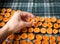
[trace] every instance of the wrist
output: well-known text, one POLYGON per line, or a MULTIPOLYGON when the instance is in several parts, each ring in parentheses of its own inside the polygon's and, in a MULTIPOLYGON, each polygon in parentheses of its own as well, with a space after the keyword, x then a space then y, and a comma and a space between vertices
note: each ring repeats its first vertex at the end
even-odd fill
POLYGON ((10 29, 8 25, 4 25, 6 26, 2 27, 2 31, 6 31, 9 35, 10 33, 11 35, 12 31, 10 31, 10 29))

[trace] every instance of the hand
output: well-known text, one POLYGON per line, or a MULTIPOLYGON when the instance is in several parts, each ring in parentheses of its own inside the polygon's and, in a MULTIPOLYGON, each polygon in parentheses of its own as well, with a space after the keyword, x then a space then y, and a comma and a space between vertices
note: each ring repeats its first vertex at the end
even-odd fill
POLYGON ((28 18, 30 17, 34 18, 34 15, 32 13, 24 12, 19 12, 21 11, 17 12, 19 11, 15 12, 11 19, 8 21, 6 25, 7 25, 8 28, 9 26, 9 31, 13 32, 14 33, 18 31, 24 27, 29 27, 33 25, 32 23, 27 21, 28 18))

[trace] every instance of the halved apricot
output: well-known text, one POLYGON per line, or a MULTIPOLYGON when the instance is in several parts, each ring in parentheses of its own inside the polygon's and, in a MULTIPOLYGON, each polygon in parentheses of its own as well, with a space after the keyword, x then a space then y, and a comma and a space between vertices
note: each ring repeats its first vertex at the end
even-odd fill
POLYGON ((29 28, 28 31, 29 32, 33 32, 33 28, 29 28))
POLYGON ((36 38, 34 41, 34 44, 41 44, 41 41, 38 41, 36 38))
POLYGON ((13 42, 12 41, 8 41, 7 44, 13 44, 13 42))
POLYGON ((23 32, 27 32, 27 28, 25 27, 20 30, 23 32))
POLYGON ((28 42, 26 43, 28 44, 34 44, 30 41, 28 42))
POLYGON ((57 41, 60 41, 60 36, 58 36, 57 39, 57 41))
POLYGON ((10 17, 10 13, 5 13, 5 17, 10 17))
POLYGON ((41 28, 41 33, 44 33, 42 34, 46 33, 46 29, 45 28, 41 28))
POLYGON ((57 34, 58 32, 57 28, 56 30, 55 28, 53 31, 54 34, 57 34))
POLYGON ((27 19, 29 20, 27 21, 31 22, 32 18, 31 17, 27 19))
POLYGON ((13 14, 17 11, 13 10, 11 11, 11 15, 15 15, 13 14))
POLYGON ((27 34, 25 33, 24 32, 21 36, 22 39, 26 39, 27 38, 27 34))
POLYGON ((41 44, 41 41, 35 41, 34 44, 41 44))
POLYGON ((27 44, 26 40, 20 40, 20 44, 27 44))
POLYGON ((49 22, 48 25, 48 27, 53 27, 53 24, 49 22))
POLYGON ((44 17, 40 17, 40 21, 42 22, 46 19, 44 17))
POLYGON ((54 25, 54 28, 58 28, 59 26, 56 22, 54 25))
POLYGON ((19 41, 14 41, 14 44, 19 44, 19 41))
POLYGON ((5 24, 5 22, 0 22, 0 26, 4 26, 5 24))
POLYGON ((57 18, 53 16, 51 19, 51 22, 56 22, 57 20, 57 18))
POLYGON ((42 35, 38 34, 36 34, 36 38, 38 41, 42 40, 42 35))
POLYGON ((43 42, 42 40, 42 44, 49 44, 49 42, 44 40, 43 42))
POLYGON ((48 34, 52 34, 52 30, 53 32, 52 28, 48 28, 47 31, 48 34))
POLYGON ((13 9, 9 8, 8 7, 7 12, 11 12, 12 10, 13 9))
POLYGON ((3 41, 2 44, 6 44, 6 41, 3 41))
POLYGON ((8 22, 10 18, 6 17, 4 17, 3 20, 4 22, 8 22))
POLYGON ((60 23, 60 19, 59 20, 58 18, 57 23, 60 23))
POLYGON ((3 16, 0 16, 0 22, 3 18, 3 16))
POLYGON ((45 22, 51 22, 51 20, 48 16, 46 19, 45 17, 45 22))
POLYGON ((42 25, 43 27, 47 27, 48 26, 46 22, 45 21, 42 25))
POLYGON ((12 34, 7 37, 7 38, 11 40, 13 40, 15 36, 16 35, 12 34))
POLYGON ((51 41, 50 44, 56 44, 56 42, 51 41))
POLYGON ((20 40, 21 39, 21 35, 15 35, 15 39, 14 37, 15 40, 20 40))
POLYGON ((6 8, 2 8, 1 12, 2 10, 2 13, 4 13, 6 12, 6 8))
POLYGON ((40 26, 42 25, 42 22, 38 22, 37 25, 40 26))
POLYGON ((54 36, 50 36, 50 41, 54 42, 55 40, 56 42, 56 37, 54 36))
POLYGON ((59 32, 60 34, 60 29, 58 30, 59 32))
POLYGON ((33 33, 29 33, 28 35, 28 39, 31 40, 35 39, 34 38, 34 34, 33 33))
POLYGON ((57 43, 60 44, 60 42, 57 43))
POLYGON ((34 31, 35 33, 39 33, 40 31, 40 29, 39 28, 35 28, 34 31))
POLYGON ((60 23, 58 27, 60 28, 60 23))
POLYGON ((4 16, 6 14, 4 13, 0 13, 0 15, 4 16))
POLYGON ((44 35, 43 38, 43 40, 48 41, 49 39, 50 38, 46 35, 44 35))

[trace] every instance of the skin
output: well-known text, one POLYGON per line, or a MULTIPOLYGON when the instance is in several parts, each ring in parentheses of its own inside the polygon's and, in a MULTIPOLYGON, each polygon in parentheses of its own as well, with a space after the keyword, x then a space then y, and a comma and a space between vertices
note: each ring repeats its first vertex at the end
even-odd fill
POLYGON ((21 29, 25 27, 29 27, 34 25, 33 24, 32 22, 28 22, 27 19, 30 17, 34 18, 35 16, 33 14, 26 12, 21 11, 23 12, 19 11, 16 11, 18 12, 15 12, 13 16, 11 18, 6 24, 5 26, 0 29, 0 43, 2 43, 7 37, 9 35, 13 33, 15 33, 21 29))

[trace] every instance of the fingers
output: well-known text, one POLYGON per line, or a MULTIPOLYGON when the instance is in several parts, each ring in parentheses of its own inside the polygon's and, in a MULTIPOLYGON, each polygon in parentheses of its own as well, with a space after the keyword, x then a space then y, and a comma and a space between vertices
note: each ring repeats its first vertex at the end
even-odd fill
POLYGON ((17 11, 17 13, 16 11, 14 15, 16 15, 28 18, 30 17, 34 18, 35 17, 32 13, 20 11, 17 11))
POLYGON ((34 18, 35 16, 31 13, 26 12, 22 12, 23 15, 29 18, 30 17, 34 18))
POLYGON ((28 21, 26 20, 30 17, 35 18, 35 16, 31 13, 19 11, 17 11, 16 13, 15 11, 15 15, 19 20, 28 21))
POLYGON ((33 26, 33 23, 29 22, 24 22, 26 26, 26 27, 30 27, 33 26))

